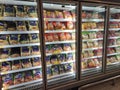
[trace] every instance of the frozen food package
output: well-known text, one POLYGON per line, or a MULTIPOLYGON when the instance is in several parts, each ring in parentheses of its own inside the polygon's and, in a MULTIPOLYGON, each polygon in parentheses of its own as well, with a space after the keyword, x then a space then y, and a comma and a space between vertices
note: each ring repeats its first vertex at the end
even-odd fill
POLYGON ((64 42, 63 47, 64 52, 65 51, 69 51, 72 50, 71 46, 72 45, 67 43, 65 44, 64 42))
POLYGON ((60 74, 65 73, 65 68, 63 64, 62 64, 60 65, 59 66, 59 70, 60 74))
POLYGON ((10 71, 11 69, 11 62, 2 62, 1 68, 1 72, 10 71))
POLYGON ((15 57, 19 57, 20 55, 20 48, 18 47, 14 48, 11 48, 10 51, 10 56, 14 58, 15 57))
POLYGON ((52 68, 51 67, 47 67, 47 78, 49 79, 52 75, 52 68))
POLYGON ((47 11, 45 10, 43 10, 43 17, 46 18, 47 18, 47 11))
POLYGON ((50 68, 52 68, 52 73, 53 77, 54 75, 58 75, 59 73, 59 69, 58 65, 54 65, 50 68))
POLYGON ((94 61, 95 60, 89 59, 88 58, 87 64, 88 62, 88 67, 91 68, 96 67, 96 65, 94 61))
POLYGON ((63 62, 67 59, 66 58, 65 54, 62 54, 58 55, 58 58, 59 62, 63 62))
POLYGON ((25 21, 17 21, 16 23, 16 27, 18 31, 26 31, 27 30, 25 21))
POLYGON ((23 83, 24 81, 24 74, 21 72, 17 72, 19 73, 15 73, 14 76, 14 85, 23 83))
POLYGON ((20 60, 14 60, 16 61, 12 61, 12 70, 17 70, 22 68, 22 65, 20 60))
POLYGON ((72 17, 71 12, 67 11, 63 11, 64 18, 68 19, 72 19, 72 17))
POLYGON ((9 35, 9 42, 11 45, 18 44, 19 44, 19 36, 16 34, 13 34, 9 35))
POLYGON ((44 30, 46 31, 48 28, 47 23, 48 25, 48 23, 44 21, 44 30))
POLYGON ((120 45, 120 39, 117 39, 116 42, 117 45, 120 45))
POLYGON ((116 47, 115 49, 118 54, 120 51, 120 47, 116 47))
POLYGON ((39 34, 33 33, 34 34, 30 34, 30 42, 33 43, 38 43, 39 41, 39 34))
POLYGON ((38 31, 39 30, 38 23, 37 21, 28 21, 28 25, 29 31, 36 31, 37 30, 38 31))
POLYGON ((41 58, 39 57, 36 57, 32 58, 32 61, 33 67, 36 66, 41 66, 41 58))
POLYGON ((71 14, 73 19, 77 18, 76 17, 76 15, 74 11, 72 11, 71 14))
POLYGON ((84 58, 88 58, 89 57, 89 53, 87 51, 83 52, 83 54, 84 58))
POLYGON ((59 64, 59 63, 58 59, 56 55, 52 55, 50 58, 50 61, 52 65, 54 65, 59 64))
POLYGON ((54 30, 55 29, 53 23, 54 22, 48 22, 47 26, 48 30, 54 30))
POLYGON ((7 74, 3 76, 2 77, 3 87, 6 88, 12 85, 13 85, 13 75, 11 74, 7 74))
POLYGON ((70 30, 75 29, 75 24, 72 22, 70 21, 66 23, 67 30, 68 29, 70 30))
POLYGON ((53 42, 54 41, 53 34, 51 33, 49 34, 45 34, 46 38, 46 41, 49 42, 53 42))
POLYGON ((72 40, 72 36, 71 33, 65 33, 66 37, 66 40, 72 40))
POLYGON ((51 11, 49 12, 48 10, 47 16, 49 13, 49 16, 47 17, 51 18, 55 18, 56 16, 55 17, 55 12, 51 11))
POLYGON ((10 53, 10 49, 6 48, 2 48, 4 49, 0 49, 0 57, 1 59, 5 58, 9 58, 10 53))
POLYGON ((64 64, 65 70, 67 72, 73 72, 73 63, 66 63, 68 64, 64 64))
POLYGON ((33 6, 27 6, 27 11, 28 17, 37 17, 37 7, 33 6))
POLYGON ((16 23, 12 21, 7 21, 5 25, 6 25, 7 32, 8 31, 16 31, 16 23))
POLYGON ((29 56, 30 54, 30 47, 24 46, 26 47, 21 47, 21 56, 29 56))
POLYGON ((33 79, 36 80, 43 78, 42 77, 42 69, 36 69, 34 70, 33 71, 33 79))
POLYGON ((0 35, 0 45, 8 45, 9 44, 8 41, 8 35, 0 35))
POLYGON ((54 32, 53 37, 54 41, 59 41, 59 34, 55 33, 54 32))
POLYGON ((52 45, 51 48, 51 52, 55 54, 61 53, 63 50, 61 45, 59 45, 55 44, 57 45, 52 45))
POLYGON ((51 13, 52 12, 47 10, 46 12, 47 16, 47 18, 52 18, 51 13))
POLYGON ((65 33, 59 33, 60 42, 61 41, 65 41, 67 39, 65 33))
POLYGON ((4 9, 3 16, 7 17, 11 17, 15 16, 15 11, 13 5, 4 5, 4 9))
POLYGON ((66 28, 65 23, 63 22, 54 22, 53 25, 54 23, 55 30, 65 30, 66 28))
POLYGON ((91 49, 89 52, 88 50, 89 57, 90 57, 94 56, 94 53, 91 49))
POLYGON ((72 40, 76 40, 76 36, 75 33, 70 34, 72 35, 72 40))
POLYGON ((14 6, 16 10, 16 16, 19 17, 25 17, 26 16, 25 7, 22 5, 17 5, 19 6, 14 6))
POLYGON ((50 65, 51 64, 50 60, 50 56, 46 56, 45 59, 47 65, 50 65))
POLYGON ((3 5, 0 5, 0 17, 4 16, 3 15, 3 5))
POLYGON ((88 48, 88 44, 85 42, 82 43, 82 48, 84 49, 88 48))
POLYGON ((66 61, 72 61, 73 59, 73 54, 72 53, 68 53, 67 55, 66 53, 66 61))
POLYGON ((62 11, 55 11, 56 18, 64 18, 63 13, 62 11))
POLYGON ((23 68, 27 68, 32 67, 32 64, 30 59, 23 59, 22 62, 22 66, 23 68))
POLYGON ((33 79, 32 71, 27 71, 25 72, 24 73, 24 81, 27 82, 34 80, 33 79))
POLYGON ((23 34, 19 35, 19 41, 21 44, 25 44, 29 43, 29 35, 27 34, 23 34))
POLYGON ((0 31, 6 31, 5 23, 2 21, 0 21, 0 31))
POLYGON ((98 43, 95 43, 97 41, 92 42, 94 41, 90 42, 87 42, 88 49, 89 48, 93 48, 94 47, 94 43, 96 44, 98 43))
POLYGON ((99 45, 98 41, 94 41, 93 43, 94 47, 99 47, 99 45))
POLYGON ((100 63, 98 59, 96 59, 98 58, 94 59, 94 61, 96 65, 96 66, 100 66, 100 63))
POLYGON ((32 46, 31 49, 32 49, 32 53, 30 54, 35 55, 40 55, 40 47, 38 46, 32 46))

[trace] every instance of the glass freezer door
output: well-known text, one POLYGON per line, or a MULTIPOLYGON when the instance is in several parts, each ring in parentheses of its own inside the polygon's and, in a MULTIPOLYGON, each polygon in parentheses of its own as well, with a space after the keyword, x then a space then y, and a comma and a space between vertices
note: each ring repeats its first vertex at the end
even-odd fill
POLYGON ((102 61, 103 55, 103 48, 104 38, 103 40, 104 34, 104 30, 105 32, 104 26, 105 18, 104 20, 105 16, 105 7, 103 6, 91 4, 83 4, 82 9, 82 32, 81 30, 82 34, 82 47, 81 62, 82 76, 87 76, 92 75, 96 73, 97 74, 102 72, 102 62, 103 60, 102 61))
POLYGON ((108 35, 108 39, 107 54, 107 70, 111 70, 118 69, 120 68, 120 8, 115 7, 111 7, 110 10, 109 24, 108 35))
POLYGON ((48 84, 54 84, 63 82, 71 80, 76 78, 75 64, 76 58, 75 60, 76 38, 76 8, 75 4, 70 4, 48 3, 43 3, 43 5, 44 11, 43 9, 44 17, 44 28, 45 36, 44 34, 45 40, 46 58, 45 58, 47 66, 47 74, 48 84))

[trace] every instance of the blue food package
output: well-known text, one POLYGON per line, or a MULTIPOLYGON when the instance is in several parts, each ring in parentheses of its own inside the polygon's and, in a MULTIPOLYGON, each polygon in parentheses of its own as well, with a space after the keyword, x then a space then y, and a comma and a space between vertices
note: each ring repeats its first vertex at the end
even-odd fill
POLYGON ((25 72, 24 73, 24 81, 27 82, 34 80, 33 79, 32 71, 27 71, 25 72))
POLYGON ((18 40, 19 38, 17 34, 13 34, 9 36, 9 40, 10 44, 18 44, 19 43, 18 40))
POLYGON ((52 45, 51 48, 51 52, 57 54, 62 52, 63 50, 61 45, 52 45))
POLYGON ((63 47, 64 51, 68 51, 73 50, 71 48, 71 44, 66 43, 62 45, 64 46, 63 47))
POLYGON ((20 68, 22 68, 21 61, 19 60, 14 60, 16 61, 12 61, 12 70, 22 69, 20 68))
POLYGON ((66 53, 66 60, 69 61, 73 60, 73 54, 72 53, 68 53, 67 55, 66 53))
POLYGON ((50 78, 52 74, 51 67, 47 67, 47 78, 50 78))
POLYGON ((39 42, 39 35, 34 33, 35 34, 30 34, 30 42, 33 43, 39 42))
POLYGON ((14 6, 16 7, 16 16, 21 17, 25 17, 25 9, 23 5, 14 6))
POLYGON ((58 58, 59 62, 63 62, 67 59, 66 58, 65 54, 62 54, 58 55, 58 58))
POLYGON ((24 74, 21 72, 17 73, 15 73, 14 76, 14 85, 23 83, 24 81, 24 74))
POLYGON ((32 55, 40 55, 40 50, 39 46, 34 46, 30 47, 32 48, 32 55))
POLYGON ((60 74, 65 73, 65 68, 63 64, 62 64, 60 65, 59 66, 59 70, 60 74))
POLYGON ((30 54, 30 47, 24 46, 26 47, 21 47, 21 56, 29 56, 30 54))
POLYGON ((51 64, 56 65, 54 64, 59 64, 59 63, 58 59, 56 55, 52 55, 50 58, 51 64))
POLYGON ((16 48, 11 48, 10 51, 10 56, 13 57, 19 57, 20 55, 20 48, 18 47, 14 47, 16 48))
POLYGON ((45 47, 46 53, 50 53, 51 51, 51 46, 50 45, 46 45, 45 47))
POLYGON ((58 75, 59 74, 59 70, 57 65, 53 65, 52 68, 52 73, 53 77, 54 75, 58 75))
POLYGON ((9 57, 10 49, 6 48, 2 48, 4 49, 0 49, 0 58, 8 58, 9 57))
POLYGON ((19 41, 22 45, 23 44, 29 43, 29 35, 27 34, 21 34, 19 37, 19 41))
POLYGON ((22 66, 23 68, 27 68, 32 67, 31 60, 29 59, 23 59, 22 62, 22 66))
POLYGON ((6 26, 7 31, 16 31, 16 23, 12 21, 8 21, 6 22, 7 28, 6 26))
POLYGON ((66 73, 67 72, 72 72, 73 70, 73 64, 72 63, 68 63, 64 65, 66 73))
POLYGON ((52 64, 50 62, 50 56, 46 56, 45 59, 47 65, 48 65, 52 64))
POLYGON ((9 44, 8 41, 8 35, 0 35, 0 45, 8 45, 9 44))
POLYGON ((13 5, 4 5, 4 13, 3 13, 5 17, 9 16, 12 17, 10 16, 15 16, 14 12, 14 8, 13 5))
POLYGON ((11 74, 7 74, 3 76, 2 77, 3 87, 5 88, 10 86, 13 85, 13 75, 11 74))
POLYGON ((0 31, 5 31, 6 30, 5 25, 5 23, 1 21, 0 22, 0 31))
POLYGON ((34 66, 40 66, 41 64, 41 58, 39 57, 34 57, 36 58, 32 58, 33 67, 34 66))
POLYGON ((36 8, 35 6, 28 6, 27 9, 28 17, 37 17, 37 13, 36 8))
POLYGON ((33 70, 33 76, 34 80, 38 80, 38 79, 42 78, 42 69, 37 69, 33 70))
POLYGON ((39 30, 38 27, 38 22, 36 21, 30 21, 29 20, 28 25, 30 31, 35 30, 39 30))
POLYGON ((9 62, 2 62, 1 71, 3 72, 12 70, 11 69, 11 63, 9 62))
POLYGON ((17 21, 16 24, 17 22, 17 26, 16 26, 18 31, 26 31, 26 25, 24 21, 17 21))

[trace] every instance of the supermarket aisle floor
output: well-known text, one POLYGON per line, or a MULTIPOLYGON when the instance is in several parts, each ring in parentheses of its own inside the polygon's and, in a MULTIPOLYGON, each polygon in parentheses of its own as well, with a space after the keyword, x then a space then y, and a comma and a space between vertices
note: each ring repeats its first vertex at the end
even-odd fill
POLYGON ((111 81, 103 83, 99 85, 94 86, 86 88, 87 89, 81 89, 84 90, 120 90, 120 78, 116 80, 115 81, 115 86, 114 84, 113 86, 111 81))

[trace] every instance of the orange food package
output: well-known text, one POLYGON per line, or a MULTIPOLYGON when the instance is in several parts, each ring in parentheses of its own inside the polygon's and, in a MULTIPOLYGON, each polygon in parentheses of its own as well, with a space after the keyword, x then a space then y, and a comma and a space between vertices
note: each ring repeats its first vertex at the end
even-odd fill
POLYGON ((55 11, 56 17, 57 18, 63 18, 63 13, 60 11, 55 11))
POLYGON ((72 38, 71 34, 69 33, 65 33, 66 37, 66 40, 71 40, 72 38))
POLYGON ((50 34, 46 34, 46 40, 47 42, 51 42, 54 41, 53 34, 52 33, 50 34))
POLYGON ((56 30, 62 30, 66 29, 66 27, 64 23, 60 22, 55 22, 54 25, 56 30))
POLYGON ((59 36, 56 32, 54 35, 53 33, 53 37, 54 41, 59 41, 59 36))
POLYGON ((49 11, 47 11, 47 18, 55 18, 55 12, 49 11))
POLYGON ((60 33, 59 35, 60 41, 65 41, 66 40, 66 36, 65 33, 60 33))
POLYGON ((44 30, 47 30, 47 22, 44 22, 44 30))
POLYGON ((46 18, 47 18, 47 11, 45 10, 43 10, 43 17, 46 18))
POLYGON ((72 19, 72 15, 71 14, 69 11, 63 11, 64 18, 68 19, 72 19))
POLYGON ((74 23, 70 21, 66 23, 66 24, 67 29, 71 29, 70 30, 75 28, 74 25, 74 23))
POLYGON ((48 22, 47 26, 48 30, 54 30, 54 26, 52 22, 48 22))

